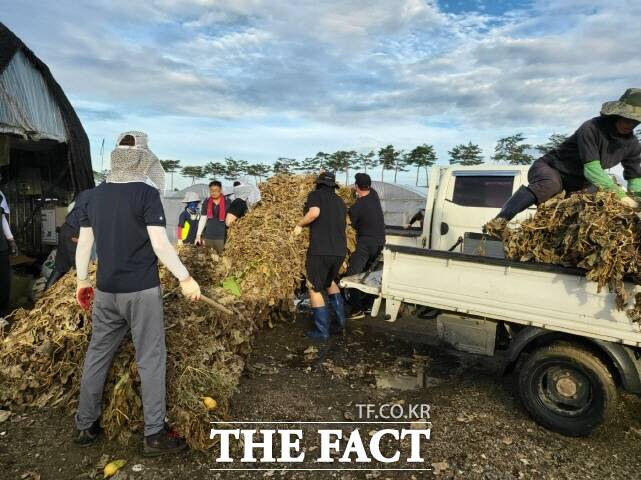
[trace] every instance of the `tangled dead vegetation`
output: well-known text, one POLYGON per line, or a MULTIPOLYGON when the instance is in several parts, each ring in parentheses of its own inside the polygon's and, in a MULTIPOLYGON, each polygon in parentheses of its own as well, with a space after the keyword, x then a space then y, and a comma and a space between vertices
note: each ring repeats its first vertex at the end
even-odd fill
MULTIPOLYGON (((526 220, 509 224, 502 219, 489 221, 483 229, 487 234, 503 240, 506 258, 514 260, 557 264, 567 267, 578 267, 585 270, 587 278, 597 283, 599 292, 605 286, 616 295, 618 309, 624 309, 628 302, 624 286, 624 277, 639 283, 641 267, 639 247, 641 242, 641 222, 636 212, 620 203, 612 192, 598 192, 593 194, 558 195, 538 207, 536 213, 526 220)), ((641 321, 641 310, 638 304, 627 312, 632 320, 641 321)))
MULTIPOLYGON (((302 215, 304 202, 313 185, 313 177, 288 176, 280 175, 261 185, 262 201, 231 228, 226 253, 221 259, 199 247, 185 246, 178 252, 192 276, 198 280, 204 293, 235 313, 227 315, 202 303, 187 302, 179 294, 178 281, 161 267, 161 282, 163 287, 167 352, 168 415, 176 430, 185 437, 192 448, 204 449, 209 446, 209 420, 225 420, 231 398, 246 364, 254 336, 261 325, 281 316, 283 310, 291 310, 293 295, 304 273, 304 259, 308 241, 307 232, 295 239, 291 234, 298 218, 302 215), (219 406, 212 411, 208 410, 200 399, 205 396, 213 397, 219 406)), ((0 347, 0 405, 16 410, 29 406, 61 406, 73 411, 76 405, 83 361, 91 334, 91 318, 75 303, 75 275, 70 272, 40 298, 32 310, 19 309, 10 316, 11 330, 3 332, 0 347)), ((106 383, 103 404, 102 425, 108 437, 128 441, 133 433, 142 432, 142 405, 133 345, 128 337, 117 352, 106 383)), ((348 189, 341 189, 340 194, 346 201, 352 197, 348 189)), ((354 233, 350 231, 348 235, 354 244, 354 233)))

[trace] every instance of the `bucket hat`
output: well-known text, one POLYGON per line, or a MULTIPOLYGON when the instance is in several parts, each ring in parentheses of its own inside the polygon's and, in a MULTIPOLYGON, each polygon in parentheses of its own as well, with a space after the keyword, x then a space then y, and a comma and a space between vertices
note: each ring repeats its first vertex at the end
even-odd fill
POLYGON ((628 88, 618 101, 612 101, 604 103, 601 110, 601 114, 606 115, 615 115, 640 122, 641 122, 641 89, 637 88, 628 88))

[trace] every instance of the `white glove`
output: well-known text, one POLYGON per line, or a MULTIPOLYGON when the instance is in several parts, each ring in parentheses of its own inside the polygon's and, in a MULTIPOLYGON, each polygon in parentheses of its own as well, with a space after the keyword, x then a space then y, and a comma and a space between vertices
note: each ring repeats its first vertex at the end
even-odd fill
POLYGON ((630 196, 627 195, 620 199, 619 198, 620 203, 635 210, 639 208, 639 205, 637 201, 630 197, 630 196))
POLYGON ((184 245, 183 244, 183 240, 182 239, 178 239, 177 241, 177 245, 180 246, 184 245))
POLYGON ((197 282, 190 276, 185 280, 180 282, 182 293, 186 298, 191 300, 196 301, 200 299, 201 293, 200 288, 197 282))
POLYGON ((303 229, 303 227, 296 225, 293 232, 294 236, 298 236, 302 233, 303 229))

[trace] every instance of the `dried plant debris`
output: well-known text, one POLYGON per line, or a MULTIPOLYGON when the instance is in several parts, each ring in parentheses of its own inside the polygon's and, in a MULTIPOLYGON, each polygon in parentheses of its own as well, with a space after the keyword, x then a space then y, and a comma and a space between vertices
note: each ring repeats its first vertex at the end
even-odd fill
MULTIPOLYGON (((313 176, 277 175, 261 185, 262 201, 230 229, 225 255, 220 258, 199 247, 183 246, 178 252, 191 274, 199 282, 204 293, 233 311, 235 315, 226 315, 202 303, 187 302, 179 294, 178 281, 161 267, 167 346, 167 383, 168 415, 176 430, 185 437, 192 448, 205 450, 209 445, 209 420, 225 420, 229 406, 229 399, 235 390, 248 359, 254 336, 263 324, 280 319, 293 308, 294 293, 304 275, 304 260, 308 242, 307 231, 295 239, 291 233, 302 213, 307 194, 314 188, 313 176), (201 401, 201 397, 213 397, 219 406, 209 411, 201 401)), ((76 405, 83 361, 91 333, 91 318, 75 303, 75 276, 70 272, 43 295, 32 310, 17 309, 10 317, 11 327, 0 336, 0 407, 8 407, 15 411, 28 406, 57 406, 74 409, 76 405)), ((142 431, 142 402, 133 346, 130 339, 126 339, 116 355, 107 380, 103 401, 102 425, 108 437, 128 441, 132 434, 142 431)), ((353 195, 346 187, 338 192, 349 204, 353 195)), ((348 226, 348 237, 352 251, 355 241, 354 231, 348 226)))
MULTIPOLYGON (((641 269, 641 259, 639 249, 641 237, 641 222, 635 210, 621 204, 613 193, 599 192, 592 194, 558 195, 538 207, 536 213, 525 221, 508 223, 503 220, 493 220, 484 225, 484 231, 489 235, 503 240, 506 258, 525 262, 529 261, 556 264, 568 267, 578 267, 584 269, 588 279, 597 282, 599 292, 605 286, 616 295, 618 309, 626 308, 627 300, 624 285, 624 277, 638 283, 641 269)), ((641 308, 638 303, 641 297, 637 296, 637 305, 627 312, 630 318, 638 322, 641 318, 641 308)))

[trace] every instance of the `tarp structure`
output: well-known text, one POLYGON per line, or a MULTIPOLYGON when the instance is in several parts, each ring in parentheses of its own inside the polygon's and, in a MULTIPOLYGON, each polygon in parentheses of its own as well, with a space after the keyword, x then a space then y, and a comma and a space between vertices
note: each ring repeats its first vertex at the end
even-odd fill
POLYGON ((402 226, 408 223, 412 216, 421 209, 425 208, 427 188, 422 189, 384 182, 372 181, 372 188, 376 190, 380 197, 385 219, 386 226, 402 226))
MULTIPOLYGON (((427 189, 423 191, 419 188, 405 186, 383 182, 373 181, 372 186, 379 194, 385 218, 386 225, 395 226, 402 226, 409 222, 410 218, 419 210, 425 208, 427 189)), ((208 184, 196 184, 177 192, 169 192, 162 199, 166 217, 168 234, 171 240, 175 242, 175 236, 178 218, 185 206, 181 202, 187 192, 192 191, 198 193, 201 201, 209 197, 208 184)), ((232 185, 223 185, 223 193, 228 194, 232 192, 232 185)))
POLYGON ((66 144, 68 151, 68 158, 59 159, 60 164, 53 167, 62 173, 67 167, 75 193, 94 186, 89 144, 87 136, 74 110, 59 84, 54 79, 48 67, 11 31, 4 24, 0 23, 0 134, 7 134, 28 141, 38 142, 44 140, 66 144))

